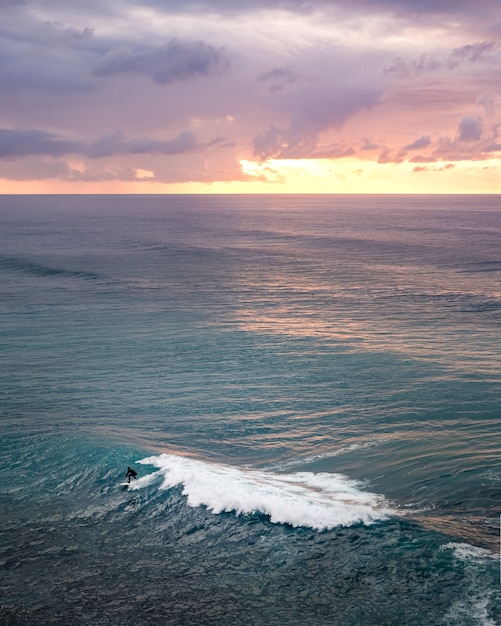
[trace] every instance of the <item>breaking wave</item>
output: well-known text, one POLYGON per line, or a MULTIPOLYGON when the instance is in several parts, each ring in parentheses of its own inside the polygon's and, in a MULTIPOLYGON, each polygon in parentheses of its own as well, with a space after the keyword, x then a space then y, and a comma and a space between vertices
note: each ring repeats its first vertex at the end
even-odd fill
POLYGON ((383 496, 363 490, 360 483, 339 474, 302 472, 283 474, 216 464, 168 454, 143 458, 139 463, 156 467, 157 471, 146 476, 131 485, 131 489, 139 489, 157 480, 162 480, 160 489, 167 489, 182 485, 188 504, 193 507, 204 506, 215 513, 234 511, 238 514, 250 514, 258 512, 268 516, 271 522, 323 530, 360 523, 370 524, 396 514, 391 505, 383 496))

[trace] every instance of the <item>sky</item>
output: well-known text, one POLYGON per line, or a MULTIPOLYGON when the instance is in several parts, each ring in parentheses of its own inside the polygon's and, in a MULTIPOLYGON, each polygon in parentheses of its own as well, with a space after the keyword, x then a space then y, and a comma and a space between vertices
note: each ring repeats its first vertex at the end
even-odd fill
POLYGON ((501 0, 108 0, 0 0, 0 193, 501 193, 501 0))

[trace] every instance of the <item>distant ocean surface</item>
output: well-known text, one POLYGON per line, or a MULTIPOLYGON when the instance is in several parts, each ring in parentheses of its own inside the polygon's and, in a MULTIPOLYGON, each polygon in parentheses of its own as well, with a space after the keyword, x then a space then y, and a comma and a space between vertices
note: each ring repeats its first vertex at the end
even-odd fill
POLYGON ((501 196, 361 196, 0 196, 0 412, 1 416, 0 549, 0 624, 244 626, 501 625, 500 545, 501 475, 501 196), (128 465, 139 473, 129 488, 123 484, 128 465))

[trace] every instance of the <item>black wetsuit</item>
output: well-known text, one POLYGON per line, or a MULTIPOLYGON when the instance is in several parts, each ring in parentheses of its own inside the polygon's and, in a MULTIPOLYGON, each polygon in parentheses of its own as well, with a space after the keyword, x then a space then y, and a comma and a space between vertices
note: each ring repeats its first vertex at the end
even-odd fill
POLYGON ((128 482, 130 483, 130 479, 131 477, 135 479, 136 479, 137 473, 137 472, 129 467, 128 468, 128 472, 127 470, 126 478, 128 478, 128 482))

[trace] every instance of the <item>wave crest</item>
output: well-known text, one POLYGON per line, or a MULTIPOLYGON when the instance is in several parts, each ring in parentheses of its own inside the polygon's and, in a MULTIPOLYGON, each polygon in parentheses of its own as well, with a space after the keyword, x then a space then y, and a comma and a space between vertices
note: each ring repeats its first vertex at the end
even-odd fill
POLYGON ((396 513, 383 496, 362 490, 360 483, 339 474, 302 472, 287 474, 281 474, 210 463, 168 454, 143 458, 139 463, 156 467, 157 471, 141 480, 133 487, 138 488, 150 482, 155 477, 162 480, 161 488, 166 489, 181 485, 190 507, 205 506, 214 513, 235 511, 238 515, 259 512, 269 516, 271 522, 323 530, 360 523, 369 524, 385 519, 396 513))

